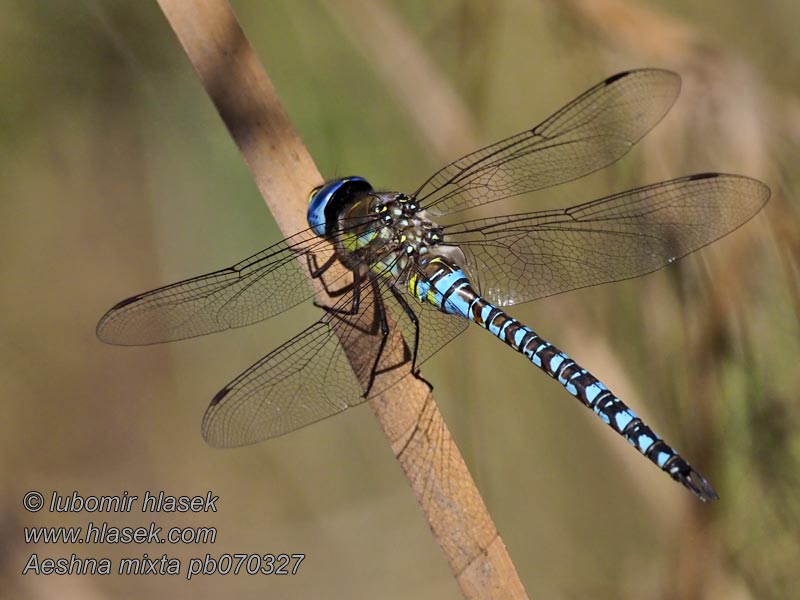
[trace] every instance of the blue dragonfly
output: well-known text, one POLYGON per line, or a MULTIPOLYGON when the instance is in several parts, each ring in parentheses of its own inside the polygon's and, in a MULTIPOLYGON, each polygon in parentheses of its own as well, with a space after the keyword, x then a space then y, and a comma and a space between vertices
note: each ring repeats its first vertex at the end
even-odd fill
POLYGON ((702 173, 653 184, 565 208, 466 220, 457 218, 464 210, 576 179, 617 161, 665 116, 680 92, 680 76, 664 69, 641 69, 619 73, 594 86, 535 127, 471 153, 441 168, 411 194, 375 190, 366 179, 354 175, 326 182, 311 191, 308 213, 309 228, 227 268, 143 293, 117 303, 98 322, 97 335, 104 342, 122 345, 153 344, 203 335, 268 319, 312 297, 312 291, 298 258, 332 297, 319 320, 245 370, 214 397, 203 418, 202 433, 211 446, 240 446, 278 436, 340 412, 382 391, 375 374, 400 366, 384 349, 394 327, 403 334, 407 372, 419 378, 419 366, 467 327, 470 321, 492 333, 559 383, 642 454, 705 502, 719 498, 707 480, 592 374, 502 308, 576 289, 635 277, 655 271, 733 231, 754 216, 766 203, 771 192, 765 184, 741 175, 702 173), (360 362, 348 361, 343 347, 357 345, 360 362))

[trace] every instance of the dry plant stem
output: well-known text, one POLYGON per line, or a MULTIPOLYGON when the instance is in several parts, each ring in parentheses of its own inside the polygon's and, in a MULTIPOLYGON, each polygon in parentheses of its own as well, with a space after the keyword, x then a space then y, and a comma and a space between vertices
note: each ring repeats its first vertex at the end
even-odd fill
MULTIPOLYGON (((226 0, 159 0, 159 4, 251 170, 261 193, 284 234, 289 235, 307 227, 304 221, 308 191, 321 177, 278 100, 274 89, 247 40, 226 0)), ((426 386, 415 378, 408 378, 400 385, 391 387, 370 402, 413 489, 465 597, 471 599, 500 598, 513 600, 527 597, 510 559, 481 498, 426 386)), ((389 341, 389 352, 396 356, 403 352, 402 339, 394 334, 389 341)), ((354 366, 359 359, 357 348, 344 348, 354 366)), ((396 369, 380 377, 398 379, 406 373, 396 369)))

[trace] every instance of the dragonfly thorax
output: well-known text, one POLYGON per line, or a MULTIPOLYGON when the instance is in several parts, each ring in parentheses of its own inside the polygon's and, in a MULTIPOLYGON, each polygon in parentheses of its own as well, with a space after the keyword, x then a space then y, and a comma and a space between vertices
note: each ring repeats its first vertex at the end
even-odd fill
POLYGON ((405 194, 396 192, 371 192, 357 199, 342 210, 338 218, 338 230, 332 235, 340 258, 345 265, 352 269, 364 267, 375 275, 385 277, 404 278, 409 266, 440 247, 443 237, 443 228, 434 222, 426 211, 421 210, 415 199, 405 194))
POLYGON ((432 221, 429 214, 420 208, 416 200, 403 193, 388 192, 374 195, 374 201, 369 211, 380 221, 381 231, 377 238, 389 240, 395 245, 397 250, 410 256, 426 252, 428 248, 441 242, 443 238, 443 232, 442 227, 432 221))

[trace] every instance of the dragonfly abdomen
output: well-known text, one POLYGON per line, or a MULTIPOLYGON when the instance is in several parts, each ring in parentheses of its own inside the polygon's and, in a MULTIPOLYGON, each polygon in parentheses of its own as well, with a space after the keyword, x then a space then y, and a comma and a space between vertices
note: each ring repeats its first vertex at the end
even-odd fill
POLYGON ((528 358, 531 362, 557 381, 572 395, 593 412, 641 453, 676 480, 682 483, 703 500, 716 500, 717 495, 705 479, 690 466, 674 449, 665 442, 648 426, 618 397, 593 375, 552 344, 479 296, 472 302, 471 311, 473 315, 481 314, 481 318, 473 320, 528 358))
POLYGON ((704 501, 717 499, 717 495, 706 480, 634 413, 628 406, 593 375, 552 344, 543 339, 534 331, 489 302, 475 291, 465 273, 457 265, 436 256, 427 263, 428 278, 415 278, 411 290, 418 299, 432 303, 445 312, 470 319, 528 358, 532 363, 556 380, 572 395, 593 412, 642 454, 704 501))

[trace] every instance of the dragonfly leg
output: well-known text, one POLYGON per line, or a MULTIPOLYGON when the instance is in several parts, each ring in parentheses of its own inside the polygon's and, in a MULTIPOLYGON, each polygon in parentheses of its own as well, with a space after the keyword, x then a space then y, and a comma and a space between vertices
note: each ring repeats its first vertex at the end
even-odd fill
POLYGON ((318 264, 316 255, 312 253, 308 253, 306 256, 308 269, 312 278, 318 278, 332 266, 336 259, 336 254, 332 253, 330 257, 321 265, 318 264))
MULTIPOLYGON (((336 254, 332 254, 322 265, 319 265, 316 256, 310 253, 306 257, 308 269, 312 278, 319 279, 326 294, 332 298, 337 298, 349 292, 353 287, 358 285, 358 280, 354 273, 354 281, 344 285, 338 289, 333 289, 323 276, 337 260, 336 254)), ((315 300, 314 305, 323 308, 327 307, 319 303, 315 300)), ((336 278, 341 279, 341 276, 336 278)))
POLYGON ((330 313, 342 315, 356 315, 360 309, 361 278, 357 272, 354 272, 352 283, 338 290, 330 290, 325 283, 324 278, 321 278, 324 290, 329 296, 334 297, 340 296, 352 290, 352 301, 349 308, 338 308, 325 305, 320 303, 315 299, 313 302, 314 305, 330 313))
POLYGON ((381 338, 374 362, 370 372, 369 380, 364 393, 364 397, 368 395, 374 383, 378 370, 378 365, 383 354, 390 331, 386 315, 385 307, 383 301, 377 281, 371 278, 370 282, 375 300, 375 310, 379 321, 381 338))
POLYGON ((412 362, 411 369, 412 373, 416 376, 420 373, 417 367, 417 360, 420 335, 420 329, 419 320, 417 315, 408 303, 402 293, 392 284, 390 290, 402 308, 408 318, 414 326, 414 334, 413 347, 411 361, 412 362))
MULTIPOLYGON (((432 391, 434 387, 428 380, 421 376, 417 363, 418 352, 420 336, 420 329, 419 318, 400 291, 393 286, 390 286, 391 291, 407 316, 414 326, 414 330, 413 351, 405 340, 403 340, 403 358, 401 362, 393 365, 389 365, 384 368, 378 368, 378 360, 376 357, 374 374, 383 373, 407 364, 411 363, 411 373, 414 377, 422 382, 432 391)), ((388 333, 388 323, 385 319, 385 312, 380 312, 382 317, 380 320, 382 332, 385 324, 388 333)), ((383 311, 383 301, 382 300, 378 311, 383 311)))

